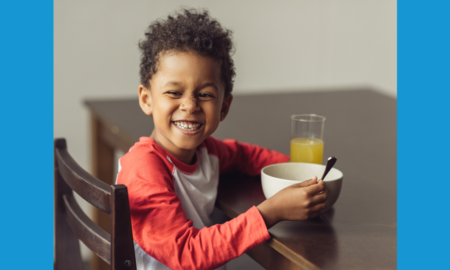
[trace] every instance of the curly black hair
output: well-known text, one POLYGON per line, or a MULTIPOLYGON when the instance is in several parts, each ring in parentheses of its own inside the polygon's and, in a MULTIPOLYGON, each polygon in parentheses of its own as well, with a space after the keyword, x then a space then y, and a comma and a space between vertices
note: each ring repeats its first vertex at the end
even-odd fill
POLYGON ((231 38, 232 31, 221 27, 220 23, 216 20, 211 18, 207 10, 184 9, 175 14, 168 16, 167 20, 158 20, 152 23, 145 34, 147 39, 139 41, 139 47, 142 53, 140 67, 141 84, 150 89, 149 81, 157 71, 158 67, 158 58, 163 53, 171 51, 177 51, 193 53, 203 56, 210 57, 220 63, 222 79, 225 86, 225 97, 231 93, 233 87, 235 72, 234 64, 231 55, 233 51, 233 46, 231 38))

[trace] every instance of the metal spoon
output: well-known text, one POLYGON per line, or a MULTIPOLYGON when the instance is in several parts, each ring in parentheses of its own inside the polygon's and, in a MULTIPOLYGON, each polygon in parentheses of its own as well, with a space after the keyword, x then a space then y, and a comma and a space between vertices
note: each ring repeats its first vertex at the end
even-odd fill
POLYGON ((325 177, 334 165, 337 160, 335 157, 329 157, 327 162, 325 170, 323 174, 322 178, 319 179, 324 180, 325 177))

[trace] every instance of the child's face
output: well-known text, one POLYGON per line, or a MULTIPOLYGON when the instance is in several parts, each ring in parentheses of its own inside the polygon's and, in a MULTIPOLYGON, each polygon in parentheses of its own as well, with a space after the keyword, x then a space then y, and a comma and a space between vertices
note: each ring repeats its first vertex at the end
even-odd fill
POLYGON ((152 137, 173 155, 181 160, 192 158, 198 145, 215 131, 220 121, 224 119, 228 111, 232 99, 231 95, 224 97, 224 85, 221 78, 220 65, 213 59, 183 52, 164 53, 160 58, 157 73, 153 75, 150 81, 150 89, 145 88, 142 84, 139 88, 140 104, 145 113, 153 116, 155 127, 152 137))

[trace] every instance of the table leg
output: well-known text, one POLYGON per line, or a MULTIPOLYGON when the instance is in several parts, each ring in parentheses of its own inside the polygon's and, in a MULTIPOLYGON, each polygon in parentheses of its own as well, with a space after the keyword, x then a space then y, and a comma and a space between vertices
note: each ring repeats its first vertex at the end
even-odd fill
MULTIPOLYGON (((96 177, 109 185, 114 184, 114 177, 113 173, 114 169, 114 149, 104 142, 101 137, 101 132, 102 128, 101 123, 93 113, 91 116, 91 154, 92 174, 96 177)), ((110 215, 103 212, 92 206, 93 210, 92 213, 94 222, 107 232, 111 234, 110 221, 110 215)), ((90 269, 95 270, 105 270, 110 269, 110 265, 109 265, 93 253, 90 265, 90 269)))

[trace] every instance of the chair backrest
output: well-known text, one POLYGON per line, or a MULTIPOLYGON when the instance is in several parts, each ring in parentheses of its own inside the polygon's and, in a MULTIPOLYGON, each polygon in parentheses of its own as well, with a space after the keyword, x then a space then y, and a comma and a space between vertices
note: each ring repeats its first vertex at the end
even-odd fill
POLYGON ((136 266, 127 189, 125 185, 108 185, 88 173, 77 164, 68 153, 65 139, 55 139, 54 144, 55 175, 54 182, 55 216, 55 269, 73 270, 83 269, 78 239, 82 241, 85 245, 106 262, 111 265, 111 269, 116 270, 120 269, 135 270, 136 266), (107 233, 90 219, 81 209, 74 198, 73 191, 97 208, 110 215, 111 229, 111 234, 107 233))

